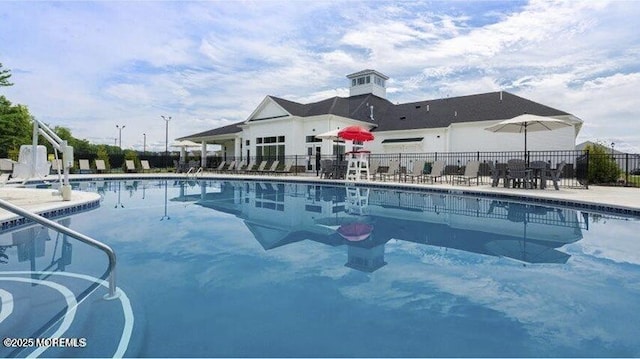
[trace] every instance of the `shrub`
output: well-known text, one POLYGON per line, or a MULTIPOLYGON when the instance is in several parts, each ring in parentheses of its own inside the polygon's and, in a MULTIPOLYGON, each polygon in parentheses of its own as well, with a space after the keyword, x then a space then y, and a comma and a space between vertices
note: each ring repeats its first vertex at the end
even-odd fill
POLYGON ((589 158, 588 179, 591 184, 606 183, 615 183, 618 179, 621 173, 621 170, 612 156, 608 154, 604 146, 596 145, 589 145, 584 149, 589 151, 589 158))

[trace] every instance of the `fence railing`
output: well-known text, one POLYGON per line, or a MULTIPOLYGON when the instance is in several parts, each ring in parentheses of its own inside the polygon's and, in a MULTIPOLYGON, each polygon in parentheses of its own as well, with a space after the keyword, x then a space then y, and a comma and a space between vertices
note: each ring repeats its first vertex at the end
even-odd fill
MULTIPOLYGON (((427 162, 444 161, 446 165, 446 173, 455 173, 463 170, 465 165, 470 161, 480 161, 480 176, 489 176, 490 172, 489 162, 500 163, 505 163, 510 159, 523 159, 528 162, 541 161, 547 162, 551 168, 556 168, 561 162, 565 163, 561 177, 560 186, 582 188, 594 183, 619 186, 631 186, 640 187, 640 154, 627 154, 623 153, 607 154, 589 154, 589 152, 578 150, 567 150, 563 151, 526 151, 484 152, 480 151, 470 152, 440 152, 379 154, 373 153, 369 155, 370 160, 377 161, 382 165, 386 165, 393 161, 398 161, 401 171, 411 171, 414 162, 423 160, 427 162)), ((339 155, 304 155, 236 157, 230 156, 220 157, 208 156, 205 169, 217 168, 221 161, 228 163, 234 161, 246 163, 252 161, 257 164, 265 160, 269 162, 279 160, 281 169, 289 162, 293 163, 292 172, 314 174, 320 172, 320 160, 344 160, 344 154, 339 155)), ((174 168, 174 164, 180 160, 176 155, 167 156, 154 154, 148 156, 140 155, 140 159, 145 159, 149 161, 152 168, 174 168)), ((116 168, 122 165, 123 160, 122 156, 115 156, 111 161, 111 167, 116 168)), ((201 162, 199 158, 193 158, 191 162, 199 168, 201 162)), ((85 158, 88 156, 76 155, 76 158, 85 158)))

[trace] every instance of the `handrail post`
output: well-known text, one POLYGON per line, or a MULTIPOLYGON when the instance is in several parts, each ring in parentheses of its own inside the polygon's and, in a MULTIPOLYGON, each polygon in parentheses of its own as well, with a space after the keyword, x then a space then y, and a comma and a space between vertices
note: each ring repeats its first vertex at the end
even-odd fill
POLYGON ((119 294, 116 291, 116 275, 115 271, 116 267, 116 256, 114 251, 107 245, 83 234, 70 229, 35 213, 30 212, 7 201, 0 198, 0 207, 14 213, 29 219, 42 225, 56 230, 101 250, 106 253, 109 261, 109 291, 108 295, 104 296, 104 299, 109 300, 118 298, 119 294))

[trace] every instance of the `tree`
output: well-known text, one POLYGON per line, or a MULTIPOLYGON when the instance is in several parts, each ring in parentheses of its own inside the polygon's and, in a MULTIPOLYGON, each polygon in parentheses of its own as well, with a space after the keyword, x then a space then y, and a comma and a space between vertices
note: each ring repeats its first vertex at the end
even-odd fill
POLYGON ((1 62, 0 65, 0 86, 11 86, 14 84, 8 81, 8 80, 11 76, 10 70, 6 69, 2 69, 3 66, 1 62))
POLYGON ((21 145, 26 144, 30 144, 32 141, 33 120, 27 108, 22 105, 14 105, 7 99, 3 96, 0 96, 0 157, 9 157, 16 160, 21 145))

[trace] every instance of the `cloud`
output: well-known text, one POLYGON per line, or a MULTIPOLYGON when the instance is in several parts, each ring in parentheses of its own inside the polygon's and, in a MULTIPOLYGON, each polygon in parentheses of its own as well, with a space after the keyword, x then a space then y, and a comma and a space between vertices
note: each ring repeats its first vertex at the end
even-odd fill
POLYGON ((27 104, 34 115, 46 122, 69 127, 78 137, 96 137, 95 131, 106 131, 116 120, 129 122, 122 139, 125 146, 138 142, 144 129, 159 143, 164 136, 163 127, 157 125, 160 114, 171 114, 183 124, 172 131, 172 139, 207 129, 200 121, 209 121, 211 129, 222 121, 244 120, 266 95, 284 96, 294 100, 320 100, 322 95, 345 94, 346 74, 372 67, 390 76, 388 92, 391 102, 404 102, 493 91, 504 89, 577 115, 586 122, 580 139, 597 136, 623 139, 630 148, 640 149, 640 140, 628 135, 639 113, 632 105, 635 100, 629 91, 637 83, 640 43, 630 20, 640 16, 640 6, 631 1, 561 2, 552 1, 423 3, 419 2, 297 2, 242 2, 78 2, 5 3, 0 33, 2 63, 13 71, 16 85, 5 90, 13 102, 27 104), (615 101, 616 106, 593 106, 606 97, 615 101), (607 127, 613 117, 617 126, 607 127))

